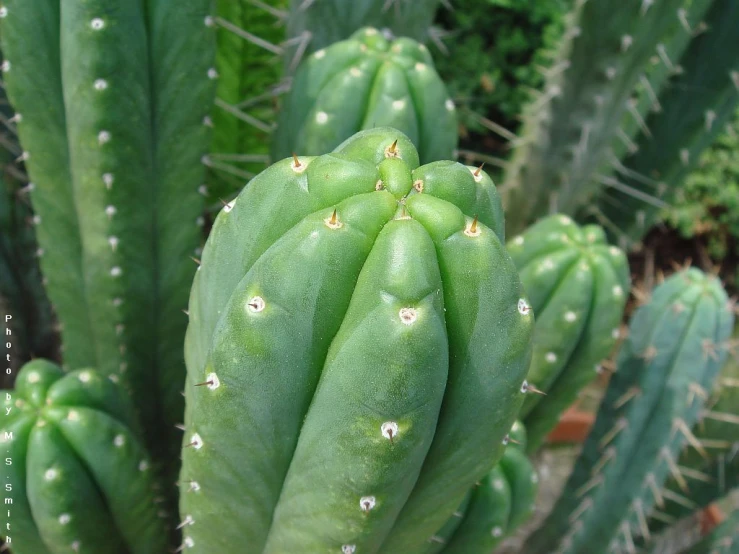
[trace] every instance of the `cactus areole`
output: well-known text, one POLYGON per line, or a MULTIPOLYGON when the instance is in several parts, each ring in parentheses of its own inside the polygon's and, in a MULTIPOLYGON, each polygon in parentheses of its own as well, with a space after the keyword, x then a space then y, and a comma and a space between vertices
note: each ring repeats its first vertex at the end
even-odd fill
POLYGON ((390 41, 375 28, 365 28, 354 33, 350 38, 314 53, 301 64, 281 109, 272 146, 272 159, 277 160, 296 152, 306 155, 319 155, 329 152, 358 131, 383 126, 394 127, 406 134, 417 148, 422 163, 452 158, 458 143, 456 108, 434 67, 432 58, 425 46, 409 38, 400 38, 390 41))
POLYGON ((326 156, 284 158, 256 177, 217 217, 192 288, 186 348, 188 374, 181 502, 185 552, 419 553, 460 504, 473 484, 488 472, 503 452, 503 442, 527 391, 524 380, 529 361, 533 315, 503 241, 503 217, 496 188, 482 170, 445 160, 419 167, 419 156, 410 139, 395 129, 379 128, 358 133, 326 156))

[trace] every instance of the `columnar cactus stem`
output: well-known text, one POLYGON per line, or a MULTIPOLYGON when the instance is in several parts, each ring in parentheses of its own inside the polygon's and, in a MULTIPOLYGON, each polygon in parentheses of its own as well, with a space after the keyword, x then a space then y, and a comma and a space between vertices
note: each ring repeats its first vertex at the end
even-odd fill
POLYGON ((59 554, 73 552, 84 554, 135 552, 145 554, 159 554, 166 549, 167 533, 156 506, 152 468, 143 445, 138 438, 138 425, 131 405, 123 390, 94 370, 84 369, 65 374, 57 365, 38 359, 26 364, 17 378, 15 391, 3 391, 4 417, 1 433, 13 464, 6 465, 6 490, 14 500, 8 519, 3 511, 3 529, 12 539, 12 550, 18 554, 59 554))
POLYGON ((208 26, 209 0, 192 1, 186 9, 165 0, 118 2, 110 0, 71 1, 35 0, 6 0, 3 5, 2 34, 8 95, 20 117, 18 127, 31 180, 42 266, 63 332, 65 367, 93 367, 107 375, 118 375, 134 396, 151 447, 159 459, 175 460, 179 438, 173 426, 182 418, 183 401, 180 393, 184 374, 181 344, 187 322, 182 313, 195 267, 189 259, 199 245, 203 196, 197 192, 204 174, 201 158, 207 147, 210 129, 203 122, 211 107, 216 73, 213 68, 214 30, 208 26))
POLYGON ((270 553, 328 550, 338 552, 419 551, 459 506, 472 484, 483 476, 502 453, 502 441, 523 398, 533 316, 498 232, 502 232, 501 208, 493 183, 481 170, 446 161, 419 167, 418 154, 408 138, 395 129, 379 128, 357 134, 328 156, 286 158, 259 175, 217 217, 193 285, 186 348, 189 377, 183 458, 181 514, 195 523, 186 527, 183 547, 198 552, 243 548, 270 553))
POLYGON ((522 135, 518 140, 516 153, 507 171, 502 191, 507 209, 518 216, 509 230, 515 233, 521 232, 524 226, 551 210, 571 215, 589 202, 594 192, 602 186, 596 178, 597 171, 607 159, 610 145, 628 108, 631 94, 663 39, 671 29, 681 25, 679 15, 685 0, 607 0, 591 1, 579 0, 570 20, 556 65, 562 64, 563 71, 551 73, 541 96, 527 107, 522 135))
POLYGON ((634 537, 641 533, 648 537, 647 518, 653 507, 662 502, 661 488, 669 475, 680 474, 676 462, 679 453, 691 438, 690 430, 702 411, 706 399, 694 390, 709 389, 725 358, 734 318, 731 305, 718 280, 695 269, 688 269, 673 275, 654 290, 651 300, 637 311, 632 319, 629 335, 619 353, 616 371, 612 377, 596 421, 562 495, 545 523, 528 540, 523 550, 527 554, 551 552, 556 542, 561 553, 591 552, 594 546, 633 551, 634 537))

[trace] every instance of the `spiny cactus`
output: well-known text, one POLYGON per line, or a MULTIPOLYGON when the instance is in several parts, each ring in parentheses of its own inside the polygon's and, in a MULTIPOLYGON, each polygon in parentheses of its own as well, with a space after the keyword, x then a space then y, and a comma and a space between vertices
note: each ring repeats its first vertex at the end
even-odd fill
POLYGON ((304 52, 309 54, 350 37, 354 32, 362 27, 369 26, 388 31, 397 37, 408 37, 424 43, 433 34, 431 26, 437 9, 442 0, 355 0, 348 2, 341 0, 290 0, 290 6, 287 22, 288 49, 286 59, 289 70, 294 69, 304 52))
MULTIPOLYGON (((650 60, 664 49, 663 40, 684 26, 686 0, 603 0, 593 1, 577 0, 558 57, 549 71, 544 92, 525 109, 523 134, 514 144, 517 148, 506 174, 502 192, 507 209, 518 216, 510 230, 516 234, 529 222, 553 210, 571 215, 589 204, 594 194, 604 187, 598 173, 604 163, 610 162, 610 147, 618 135, 623 116, 628 111, 635 118, 642 117, 631 100, 635 88, 649 68, 650 60)), ((692 33, 691 27, 682 32, 692 33)))
POLYGON ((433 65, 433 61, 426 47, 406 37, 391 42, 372 27, 358 31, 349 39, 317 52, 303 62, 292 83, 291 89, 282 106, 272 146, 272 158, 276 161, 297 152, 303 155, 320 155, 329 152, 358 131, 381 126, 395 127, 406 134, 418 149, 422 163, 453 158, 457 142, 456 115, 455 107, 433 65))
POLYGON ((229 200, 243 188, 244 183, 268 166, 269 143, 272 127, 276 118, 276 97, 283 68, 280 55, 284 48, 285 24, 279 17, 286 8, 289 0, 273 0, 267 5, 249 0, 218 0, 213 25, 217 26, 217 47, 216 67, 218 78, 215 108, 212 115, 213 135, 210 152, 204 160, 209 169, 207 188, 202 190, 210 204, 221 206, 219 199, 229 200))
MULTIPOLYGON (((652 513, 649 525, 651 534, 689 514, 725 496, 734 488, 739 487, 739 361, 736 352, 731 352, 730 358, 723 368, 702 414, 702 419, 693 430, 694 438, 677 461, 677 471, 667 483, 668 494, 664 496, 662 505, 652 513)), ((739 331, 734 336, 739 339, 739 331)))
POLYGON ((533 317, 510 258, 502 244, 503 218, 495 186, 483 171, 445 160, 419 167, 418 154, 408 137, 391 128, 378 128, 357 133, 329 155, 284 159, 256 177, 217 217, 193 284, 186 347, 188 377, 181 502, 184 532, 183 550, 198 552, 231 551, 238 548, 269 553, 333 551, 346 552, 418 552, 459 506, 472 484, 484 476, 503 452, 503 440, 523 399, 533 317))
POLYGON ((650 301, 638 309, 631 321, 629 334, 619 353, 616 372, 612 377, 596 421, 562 495, 547 520, 527 541, 522 552, 529 554, 552 552, 555 544, 561 553, 580 553, 602 551, 634 551, 634 535, 641 533, 648 537, 647 517, 654 506, 660 502, 662 485, 675 468, 678 455, 692 435, 690 431, 703 409, 705 397, 725 358, 733 321, 732 307, 718 280, 695 269, 686 269, 672 276, 654 290, 650 301))
POLYGON ((534 349, 527 380, 547 396, 531 395, 525 402, 520 415, 527 428, 529 453, 535 452, 557 423, 561 414, 576 398, 578 394, 594 377, 601 361, 608 356, 615 343, 630 287, 630 277, 626 257, 620 249, 607 245, 602 228, 592 225, 580 227, 566 215, 552 215, 540 221, 518 236, 508 241, 507 247, 515 263, 536 315, 534 349))
POLYGON ((705 30, 693 40, 683 56, 679 58, 680 71, 666 87, 659 99, 660 110, 646 118, 643 131, 633 144, 633 151, 616 166, 617 172, 613 178, 618 182, 599 200, 595 215, 623 245, 631 246, 639 242, 653 225, 660 212, 660 206, 672 201, 689 173, 697 167, 701 152, 712 143, 732 117, 739 102, 739 35, 736 31, 739 18, 739 4, 733 0, 713 0, 704 20, 705 30))
MULTIPOLYGON (((538 487, 538 478, 535 468, 525 455, 526 443, 526 431, 523 425, 518 421, 514 423, 508 438, 510 442, 498 464, 472 490, 469 504, 461 507, 451 518, 459 521, 445 548, 428 551, 446 554, 490 554, 501 541, 515 530, 532 515, 538 487)), ((435 537, 437 543, 446 542, 443 537, 435 537)))
POLYGON ((18 376, 15 391, 2 391, 4 416, 0 430, 10 464, 5 464, 5 495, 13 501, 1 515, 3 534, 11 537, 8 545, 15 554, 99 554, 104 552, 114 554, 160 554, 166 550, 167 532, 155 504, 154 479, 130 402, 123 389, 91 368, 65 373, 56 365, 39 358, 25 365, 18 376))
POLYGON ((181 391, 184 375, 182 344, 187 319, 182 315, 195 265, 188 259, 199 245, 203 197, 197 192, 205 174, 200 160, 207 148, 210 130, 203 122, 212 105, 215 79, 214 60, 215 36, 209 25, 210 1, 190 1, 186 8, 165 0, 119 2, 111 0, 5 0, 1 14, 5 85, 15 111, 24 156, 33 186, 31 191, 42 270, 48 282, 47 291, 58 315, 63 341, 65 368, 92 367, 106 375, 117 375, 131 389, 153 452, 161 459, 176 460, 179 440, 173 425, 181 421, 183 406, 181 391))

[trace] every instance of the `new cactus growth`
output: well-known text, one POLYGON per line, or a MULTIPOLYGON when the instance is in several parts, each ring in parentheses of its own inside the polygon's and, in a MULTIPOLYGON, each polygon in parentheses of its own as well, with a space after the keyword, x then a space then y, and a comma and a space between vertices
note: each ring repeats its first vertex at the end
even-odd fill
POLYGON ((731 305, 718 280, 695 269, 687 269, 674 274, 655 289, 649 302, 638 309, 631 321, 628 335, 618 355, 616 371, 612 377, 596 421, 564 491, 546 522, 528 540, 523 550, 527 554, 551 552, 555 543, 561 553, 591 553, 594 545, 629 552, 634 550, 634 537, 639 534, 649 537, 647 518, 653 507, 663 503, 662 487, 668 476, 679 472, 676 462, 681 449, 692 439, 691 429, 700 415, 705 402, 705 391, 710 388, 725 358, 734 318, 731 305))
POLYGON ((388 40, 375 28, 366 28, 358 31, 347 40, 332 45, 315 53, 302 63, 292 83, 291 89, 282 106, 272 145, 273 160, 284 158, 296 152, 306 155, 319 155, 330 152, 342 142, 360 130, 384 126, 397 128, 409 137, 418 150, 422 163, 453 158, 457 142, 456 109, 434 67, 433 61, 426 47, 408 38, 388 40))
POLYGON ((217 217, 191 291, 186 349, 188 376, 181 496, 185 551, 336 552, 419 552, 462 502, 471 486, 488 472, 502 453, 503 441, 527 390, 523 380, 528 366, 533 314, 502 241, 503 218, 495 186, 482 170, 445 160, 419 167, 418 153, 407 136, 394 129, 380 128, 357 133, 329 155, 283 159, 256 177, 217 217))
MULTIPOLYGON (((469 504, 460 508, 452 517, 461 520, 457 525, 453 534, 444 548, 433 552, 440 551, 444 554, 490 554, 503 539, 515 531, 532 514, 538 487, 538 478, 535 468, 525 455, 526 443, 526 431, 522 423, 516 421, 507 438, 508 445, 499 463, 472 489, 469 504)), ((437 536, 437 542, 444 540, 437 536)))
POLYGON ((139 554, 160 554, 166 550, 167 532, 156 506, 153 476, 150 461, 138 436, 140 432, 129 398, 120 387, 94 370, 84 369, 65 374, 59 366, 38 358, 25 365, 18 376, 15 391, 3 391, 4 415, 0 429, 11 464, 5 468, 6 497, 13 499, 8 512, 3 511, 3 534, 12 538, 8 545, 15 554, 65 554, 72 552, 83 554, 139 554))
POLYGON ((18 129, 32 186, 31 191, 42 270, 48 282, 47 290, 62 328, 64 366, 69 368, 92 367, 106 375, 117 375, 132 392, 151 449, 159 460, 176 461, 179 439, 174 424, 181 422, 183 403, 181 392, 185 372, 181 349, 187 319, 182 315, 195 266, 189 258, 200 245, 203 198, 198 192, 205 173, 200 159, 208 147, 209 131, 204 119, 212 107, 216 73, 213 67, 216 35, 209 25, 209 0, 194 0, 185 8, 165 0, 119 2, 111 0, 5 0, 2 7, 3 70, 8 95, 17 113, 18 129))
POLYGON ((630 286, 630 278, 626 257, 621 250, 606 243, 603 230, 595 225, 580 227, 566 215, 552 215, 542 220, 508 242, 507 247, 516 265, 536 315, 534 349, 527 380, 547 396, 533 395, 526 399, 520 415, 528 431, 528 452, 534 452, 554 427, 563 411, 575 400, 579 392, 593 379, 601 361, 606 358, 614 346, 630 286))

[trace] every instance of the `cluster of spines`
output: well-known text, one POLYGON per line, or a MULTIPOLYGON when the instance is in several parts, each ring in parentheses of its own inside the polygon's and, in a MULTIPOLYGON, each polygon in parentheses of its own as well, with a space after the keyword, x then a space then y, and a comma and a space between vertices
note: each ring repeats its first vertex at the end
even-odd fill
POLYGON ((739 61, 733 53, 739 48, 739 42, 734 24, 739 16, 739 6, 730 0, 715 0, 694 3, 693 9, 706 19, 695 19, 701 23, 679 27, 680 35, 688 35, 692 40, 677 61, 670 61, 663 50, 664 65, 673 67, 674 77, 662 87, 657 110, 644 117, 628 153, 610 163, 611 174, 602 177, 609 188, 592 211, 594 217, 608 227, 609 232, 625 246, 638 245, 660 214, 678 195, 687 175, 698 166, 701 152, 712 143, 730 120, 739 104, 739 61))
MULTIPOLYGON (((453 423, 448 413, 467 410, 447 385, 445 403, 447 414, 439 420, 434 441, 414 489, 397 522, 393 513, 400 507, 391 497, 410 493, 408 476, 420 470, 388 471, 387 465, 375 486, 358 488, 339 519, 329 506, 348 501, 342 493, 346 485, 321 485, 325 478, 336 479, 354 465, 346 462, 337 475, 321 475, 336 459, 305 467, 305 449, 316 441, 326 444, 319 454, 324 457, 341 442, 342 422, 327 421, 347 410, 360 410, 371 394, 355 406, 336 396, 337 379, 341 372, 331 353, 299 436, 293 426, 303 420, 303 411, 317 384, 315 371, 279 387, 280 397, 291 394, 290 410, 281 412, 279 437, 294 437, 295 444, 273 444, 275 452, 245 459, 227 435, 233 432, 256 439, 279 421, 259 423, 253 398, 248 413, 239 407, 244 424, 233 430, 219 423, 232 395, 251 389, 252 371, 243 371, 253 341, 269 330, 270 344, 292 344, 266 356, 265 362, 301 350, 301 364, 281 364, 282 368, 321 364, 328 344, 276 340, 274 321, 294 302, 288 299, 303 289, 307 271, 358 272, 357 260, 365 250, 384 252, 389 237, 441 224, 443 236, 456 235, 461 242, 455 251, 438 255, 461 256, 474 243, 502 236, 500 205, 490 179, 478 168, 467 168, 449 161, 418 167, 417 153, 406 137, 396 131, 380 128, 360 133, 342 145, 335 154, 317 158, 297 157, 283 160, 258 177, 217 218, 193 286, 186 348, 189 377, 181 483, 184 530, 183 550, 227 545, 243 539, 272 551, 290 551, 295 540, 320 542, 331 527, 347 520, 358 535, 335 547, 349 553, 370 541, 377 544, 390 530, 390 538, 422 546, 434 530, 455 510, 471 483, 480 478, 502 450, 470 443, 481 428, 467 429, 466 416, 453 423), (257 494, 263 500, 256 504, 225 486, 221 475, 234 455, 241 459, 242 472, 258 473, 264 486, 248 491, 249 498, 257 494), (302 262, 304 238, 317 245, 327 241, 361 241, 353 248, 342 249, 342 264, 317 264, 327 252, 316 251, 310 264, 302 262), (220 516, 224 505, 248 516, 249 526, 234 528, 220 516), (302 271, 285 270, 265 281, 273 263, 285 268, 299 262, 302 271), (378 233, 374 226, 390 217, 375 247, 363 243, 378 233), (236 342, 229 336, 236 328, 253 329, 236 342), (434 224, 428 218, 439 210, 451 212, 434 224), (304 529, 307 510, 313 514, 310 534, 304 529), (236 351, 241 370, 236 374, 231 369, 236 351), (310 499, 295 496, 298 490, 310 491, 310 499), (459 458, 460 440, 466 443, 464 459, 459 458), (207 500, 217 495, 221 512, 207 500), (415 518, 424 521, 427 531, 415 525, 415 518), (385 487, 397 480, 390 497, 385 487), (275 208, 280 210, 279 221, 272 218, 275 208), (440 500, 444 503, 443 514, 436 510, 440 500), (351 236, 360 228, 365 238, 351 236), (268 502, 270 490, 280 494, 268 502), (464 217, 462 213, 478 213, 478 217, 464 217), (331 410, 323 406, 332 397, 331 410), (446 476, 442 484, 436 474, 446 476), (435 205, 429 213, 425 204, 435 205)), ((417 464, 421 438, 428 426, 391 413, 360 433, 379 460, 417 464)), ((397 298, 398 328, 413 335, 430 325, 437 300, 400 302, 407 295, 390 287, 388 293, 397 298)), ((310 328, 296 336, 334 336, 337 317, 309 317, 310 328)), ((531 325, 531 311, 526 300, 517 296, 509 308, 516 327, 531 325)), ((519 382, 480 390, 507 388, 513 394, 504 401, 517 403, 527 388, 519 382)), ((347 299, 324 297, 315 309, 338 309, 347 299)), ((424 256, 413 262, 415 272, 430 252, 430 243, 423 247, 424 256)), ((485 430, 485 435, 504 434, 514 416, 504 427, 485 430)), ((335 277, 331 282, 353 284, 357 279, 335 277)), ((388 350, 405 358, 403 349, 386 347, 374 354, 388 350)), ((302 314, 294 313, 293 325, 304 325, 302 314)), ((362 456, 359 450, 347 449, 342 456, 362 456)), ((525 365, 525 352, 510 363, 525 365)), ((449 349, 455 350, 462 336, 455 336, 449 349)), ((438 398, 416 415, 421 419, 438 398)), ((279 377, 277 369, 267 371, 271 380, 279 377)), ((260 390, 275 389, 260 380, 260 390)), ((398 550, 387 542, 382 546, 390 552, 398 550)), ((426 275, 413 287, 425 287, 426 275)), ((383 335, 389 341, 397 329, 383 335)), ((480 271, 492 276, 501 270, 480 271)), ((449 306, 447 319, 457 310, 449 306)), ((524 374, 512 368, 510 376, 524 374)), ((341 294, 344 284, 331 295, 341 294)), ((417 351, 424 360, 429 353, 417 351)), ((432 394, 429 383, 423 389, 432 394)), ((376 380, 375 387, 387 384, 376 380)))
MULTIPOLYGON (((522 136, 513 141, 516 150, 507 170, 502 190, 509 208, 518 214, 521 226, 551 210, 573 214, 586 207, 589 201, 607 186, 619 187, 619 180, 603 174, 605 168, 619 168, 620 161, 613 153, 612 145, 624 140, 630 145, 631 139, 621 126, 627 114, 642 128, 646 104, 634 100, 633 94, 641 85, 650 101, 656 92, 646 76, 653 59, 670 67, 674 65, 665 46, 665 39, 678 32, 694 32, 698 27, 687 22, 687 16, 700 10, 683 0, 656 2, 649 0, 631 0, 627 2, 596 2, 580 0, 572 13, 559 54, 548 74, 544 90, 527 108, 522 136), (605 33, 599 22, 607 19, 612 22, 605 33)), ((649 201, 650 195, 640 195, 642 201, 649 201)), ((677 49, 679 41, 675 39, 670 45, 677 49)), ((511 229, 520 233, 522 227, 511 229)))
POLYGON ((550 551, 552 541, 559 541, 559 552, 578 552, 592 544, 608 544, 611 551, 636 552, 635 537, 641 534, 649 538, 647 519, 654 505, 660 506, 668 492, 662 488, 667 478, 679 471, 676 461, 683 446, 693 441, 691 429, 701 411, 706 398, 700 393, 710 387, 726 354, 733 319, 732 306, 715 278, 705 276, 695 268, 676 273, 656 289, 651 300, 639 309, 632 321, 629 335, 619 354, 617 366, 594 426, 561 497, 545 524, 528 540, 523 550, 528 554, 550 551))
POLYGON ((210 152, 203 160, 209 169, 208 182, 201 187, 201 193, 210 201, 221 199, 229 200, 243 187, 244 183, 268 165, 268 143, 274 126, 276 97, 290 85, 280 78, 282 72, 281 57, 288 46, 284 41, 287 0, 282 0, 268 4, 259 1, 241 0, 236 1, 222 0, 216 3, 216 13, 207 22, 216 28, 218 45, 215 69, 218 75, 218 87, 216 92, 215 109, 209 122, 213 127, 213 137, 210 152))
POLYGON ((185 12, 165 2, 129 3, 113 11, 110 0, 53 2, 6 0, 1 11, 3 50, 7 56, 3 68, 8 94, 17 112, 16 120, 32 185, 31 196, 37 220, 38 253, 62 332, 64 365, 71 369, 88 366, 120 380, 133 394, 151 448, 158 460, 174 469, 177 449, 174 424, 181 419, 183 402, 180 392, 184 375, 181 344, 187 322, 182 315, 194 269, 188 258, 200 244, 203 198, 198 192, 205 171, 201 163, 211 133, 206 125, 217 75, 213 67, 215 37, 210 25, 210 1, 200 0, 185 12))

